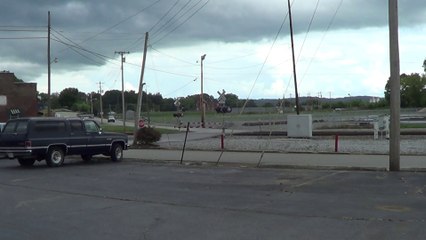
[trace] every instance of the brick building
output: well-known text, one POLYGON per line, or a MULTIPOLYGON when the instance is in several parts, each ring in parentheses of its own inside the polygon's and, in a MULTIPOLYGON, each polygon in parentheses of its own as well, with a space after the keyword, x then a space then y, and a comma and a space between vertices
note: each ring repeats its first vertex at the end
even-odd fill
POLYGON ((5 122, 11 118, 26 117, 30 117, 37 116, 38 111, 37 90, 37 83, 28 83, 17 81, 17 77, 13 73, 6 71, 0 71, 0 122, 5 122))

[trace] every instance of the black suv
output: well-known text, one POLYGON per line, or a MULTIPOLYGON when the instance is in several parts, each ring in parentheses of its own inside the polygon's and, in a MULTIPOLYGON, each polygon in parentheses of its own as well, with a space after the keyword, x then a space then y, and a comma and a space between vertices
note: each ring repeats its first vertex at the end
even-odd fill
POLYGON ((84 161, 89 161, 93 155, 101 154, 106 155, 111 157, 112 161, 121 161, 123 157, 123 150, 127 149, 128 145, 128 137, 124 134, 103 132, 97 122, 93 120, 72 119, 60 118, 23 118, 17 119, 9 120, 4 127, 3 131, 0 136, 0 158, 17 159, 22 166, 32 166, 36 160, 39 161, 46 160, 47 165, 53 167, 62 166, 66 155, 80 155, 84 161))

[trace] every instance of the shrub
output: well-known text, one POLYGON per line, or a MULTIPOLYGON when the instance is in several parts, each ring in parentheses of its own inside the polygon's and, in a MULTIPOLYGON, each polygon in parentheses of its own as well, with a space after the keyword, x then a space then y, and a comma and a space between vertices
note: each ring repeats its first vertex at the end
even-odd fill
POLYGON ((135 141, 136 145, 142 145, 151 144, 160 140, 161 136, 161 133, 155 129, 150 127, 146 127, 142 128, 139 128, 137 132, 135 141))

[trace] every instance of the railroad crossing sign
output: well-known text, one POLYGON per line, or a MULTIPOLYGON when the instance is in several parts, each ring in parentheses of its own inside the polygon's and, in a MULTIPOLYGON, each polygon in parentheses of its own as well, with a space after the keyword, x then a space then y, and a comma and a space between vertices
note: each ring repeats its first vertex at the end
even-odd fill
POLYGON ((224 91, 223 89, 221 94, 220 91, 217 91, 217 92, 219 95, 218 102, 220 105, 224 105, 226 101, 225 93, 226 95, 225 89, 224 91))
POLYGON ((175 106, 179 109, 179 108, 181 105, 180 99, 182 99, 180 97, 176 99, 174 103, 175 106))

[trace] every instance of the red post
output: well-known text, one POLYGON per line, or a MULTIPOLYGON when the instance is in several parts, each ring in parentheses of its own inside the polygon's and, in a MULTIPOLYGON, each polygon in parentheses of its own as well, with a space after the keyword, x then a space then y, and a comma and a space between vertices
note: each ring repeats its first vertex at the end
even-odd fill
POLYGON ((338 152, 338 141, 339 137, 336 133, 335 138, 335 152, 338 152))

